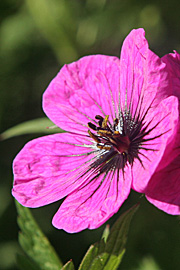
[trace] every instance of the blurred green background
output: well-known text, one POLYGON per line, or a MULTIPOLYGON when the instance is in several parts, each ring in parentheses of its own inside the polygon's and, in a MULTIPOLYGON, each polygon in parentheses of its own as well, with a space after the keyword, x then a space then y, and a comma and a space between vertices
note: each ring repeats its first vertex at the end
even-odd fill
MULTIPOLYGON (((44 117, 41 105, 42 94, 50 81, 56 74, 63 64, 76 60, 80 57, 90 54, 105 54, 119 56, 123 38, 134 28, 143 27, 146 31, 146 36, 149 42, 151 49, 161 56, 174 50, 180 51, 180 20, 179 11, 180 5, 178 0, 165 1, 161 0, 145 1, 117 0, 11 0, 0 0, 0 121, 0 132, 1 132, 24 121, 44 117)), ((151 205, 142 197, 140 209, 133 220, 127 245, 127 250, 120 268, 124 270, 166 270, 179 269, 180 263, 180 238, 179 221, 177 217, 170 216, 160 211, 151 205)), ((12 173, 11 168, 12 160, 25 143, 40 134, 18 136, 1 142, 0 175, 0 269, 5 270, 18 269, 16 265, 16 253, 23 253, 17 241, 18 235, 18 227, 16 221, 16 211, 11 193, 12 181, 12 173)), ((89 245, 99 240, 104 226, 96 230, 91 231, 87 230, 77 234, 71 235, 55 229, 51 224, 52 216, 58 208, 59 202, 48 206, 31 210, 34 216, 44 232, 48 237, 64 263, 72 258, 76 266, 79 264, 89 245)), ((119 214, 132 205, 140 198, 139 194, 132 193, 129 199, 122 208, 108 223, 112 224, 119 214)))

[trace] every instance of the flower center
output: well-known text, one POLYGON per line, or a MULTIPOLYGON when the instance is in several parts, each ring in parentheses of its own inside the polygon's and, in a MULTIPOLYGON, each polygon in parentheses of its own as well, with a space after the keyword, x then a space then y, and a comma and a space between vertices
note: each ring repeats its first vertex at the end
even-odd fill
POLYGON ((96 134, 92 133, 89 129, 88 132, 91 138, 97 143, 97 147, 101 149, 110 150, 113 146, 113 149, 118 152, 117 153, 121 154, 125 153, 128 154, 129 144, 130 146, 130 140, 128 136, 126 135, 122 135, 118 129, 119 121, 116 117, 114 120, 113 126, 109 125, 108 122, 108 115, 104 118, 98 115, 95 117, 98 121, 98 126, 95 125, 90 122, 88 124, 89 128, 90 128, 95 131, 96 131, 96 134))
POLYGON ((136 157, 141 163, 141 159, 139 157, 139 151, 143 142, 143 138, 146 134, 145 129, 141 130, 143 125, 142 121, 136 120, 132 117, 130 113, 126 111, 117 118, 114 119, 113 124, 110 123, 108 114, 104 118, 101 116, 96 114, 96 125, 91 122, 88 123, 89 131, 88 129, 89 136, 93 139, 96 144, 96 147, 100 149, 96 161, 91 164, 91 168, 93 168, 100 171, 100 173, 114 169, 122 169, 124 172, 124 168, 128 162, 131 166, 133 163, 136 157))

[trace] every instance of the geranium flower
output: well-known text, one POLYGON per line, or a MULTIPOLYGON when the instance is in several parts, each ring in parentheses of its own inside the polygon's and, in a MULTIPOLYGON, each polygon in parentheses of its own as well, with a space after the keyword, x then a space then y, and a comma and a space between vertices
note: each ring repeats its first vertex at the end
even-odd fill
MULTIPOLYGON (((172 95, 172 90, 169 72, 164 62, 148 48, 148 44, 143 29, 138 29, 132 31, 127 37, 123 44, 120 58, 102 55, 95 55, 84 57, 73 63, 64 66, 50 84, 44 94, 43 99, 43 107, 46 114, 55 124, 68 132, 60 134, 45 136, 27 143, 14 160, 14 183, 12 194, 22 205, 29 207, 39 207, 59 200, 66 197, 53 219, 53 225, 68 232, 77 232, 87 228, 92 229, 99 227, 117 211, 129 195, 131 188, 140 193, 148 193, 147 197, 149 201, 155 200, 153 191, 154 185, 150 185, 152 178, 160 184, 159 189, 163 184, 163 179, 157 174, 172 162, 176 156, 171 154, 176 139, 179 114, 178 107, 178 98, 172 95)), ((171 183, 164 182, 171 189, 164 200, 159 194, 156 206, 171 214, 179 214, 180 197, 179 186, 177 195, 174 193, 173 178, 171 183), (161 203, 166 200, 167 207, 161 207, 161 203)))

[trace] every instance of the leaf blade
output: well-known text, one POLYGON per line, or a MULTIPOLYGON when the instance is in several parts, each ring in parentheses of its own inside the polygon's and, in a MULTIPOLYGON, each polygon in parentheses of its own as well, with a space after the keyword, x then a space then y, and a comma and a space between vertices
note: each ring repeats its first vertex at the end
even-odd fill
POLYGON ((32 216, 30 211, 28 208, 24 207, 21 205, 16 201, 16 206, 18 213, 18 224, 21 230, 19 234, 19 242, 21 246, 25 252, 34 263, 38 266, 40 270, 59 270, 63 266, 62 263, 59 258, 54 249, 37 224, 32 216))
POLYGON ((137 210, 139 206, 137 204, 127 211, 122 215, 120 217, 116 222, 113 227, 108 237, 106 245, 105 250, 108 254, 112 254, 109 257, 103 270, 107 270, 109 269, 116 270, 120 263, 125 252, 125 246, 127 239, 129 228, 132 218, 137 210))
POLYGON ((28 134, 40 133, 49 134, 61 132, 65 132, 63 130, 57 127, 54 128, 54 124, 49 119, 45 117, 46 118, 40 118, 24 122, 13 127, 7 130, 0 134, 0 138, 1 140, 5 140, 16 136, 28 134), (53 128, 51 128, 52 126, 53 128))
POLYGON ((71 260, 69 261, 63 266, 61 270, 75 270, 73 262, 71 260))
POLYGON ((125 252, 125 246, 129 229, 130 224, 133 216, 139 207, 136 205, 129 210, 127 211, 121 216, 119 218, 113 226, 108 236, 106 241, 104 241, 104 237, 103 238, 100 242, 95 244, 91 246, 85 255, 78 269, 79 270, 107 270, 111 269, 112 270, 116 270, 120 264, 123 256, 125 252))

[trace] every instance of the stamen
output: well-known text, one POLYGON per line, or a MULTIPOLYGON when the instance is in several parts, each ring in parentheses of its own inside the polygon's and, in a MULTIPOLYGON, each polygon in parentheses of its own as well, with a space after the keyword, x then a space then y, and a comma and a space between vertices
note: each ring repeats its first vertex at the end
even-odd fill
POLYGON ((113 122, 113 124, 114 130, 115 128, 118 124, 119 123, 119 119, 117 118, 115 118, 113 122))
POLYGON ((98 137, 97 135, 96 137, 95 133, 94 135, 89 129, 88 132, 91 138, 98 143, 102 142, 101 141, 98 137))
POLYGON ((88 127, 94 130, 95 132, 97 129, 97 125, 96 127, 93 123, 89 122, 88 123, 88 127))
POLYGON ((102 126, 102 128, 106 128, 107 127, 107 123, 109 118, 109 115, 105 115, 107 116, 103 119, 102 126))
POLYGON ((102 136, 106 134, 107 136, 108 134, 111 135, 112 133, 112 132, 108 130, 103 130, 99 129, 98 131, 98 135, 99 134, 102 136))
POLYGON ((95 119, 100 120, 102 120, 102 122, 104 118, 101 116, 100 115, 96 115, 95 118, 95 119))
POLYGON ((97 145, 97 146, 99 149, 110 150, 112 148, 109 146, 105 146, 98 144, 97 145))

